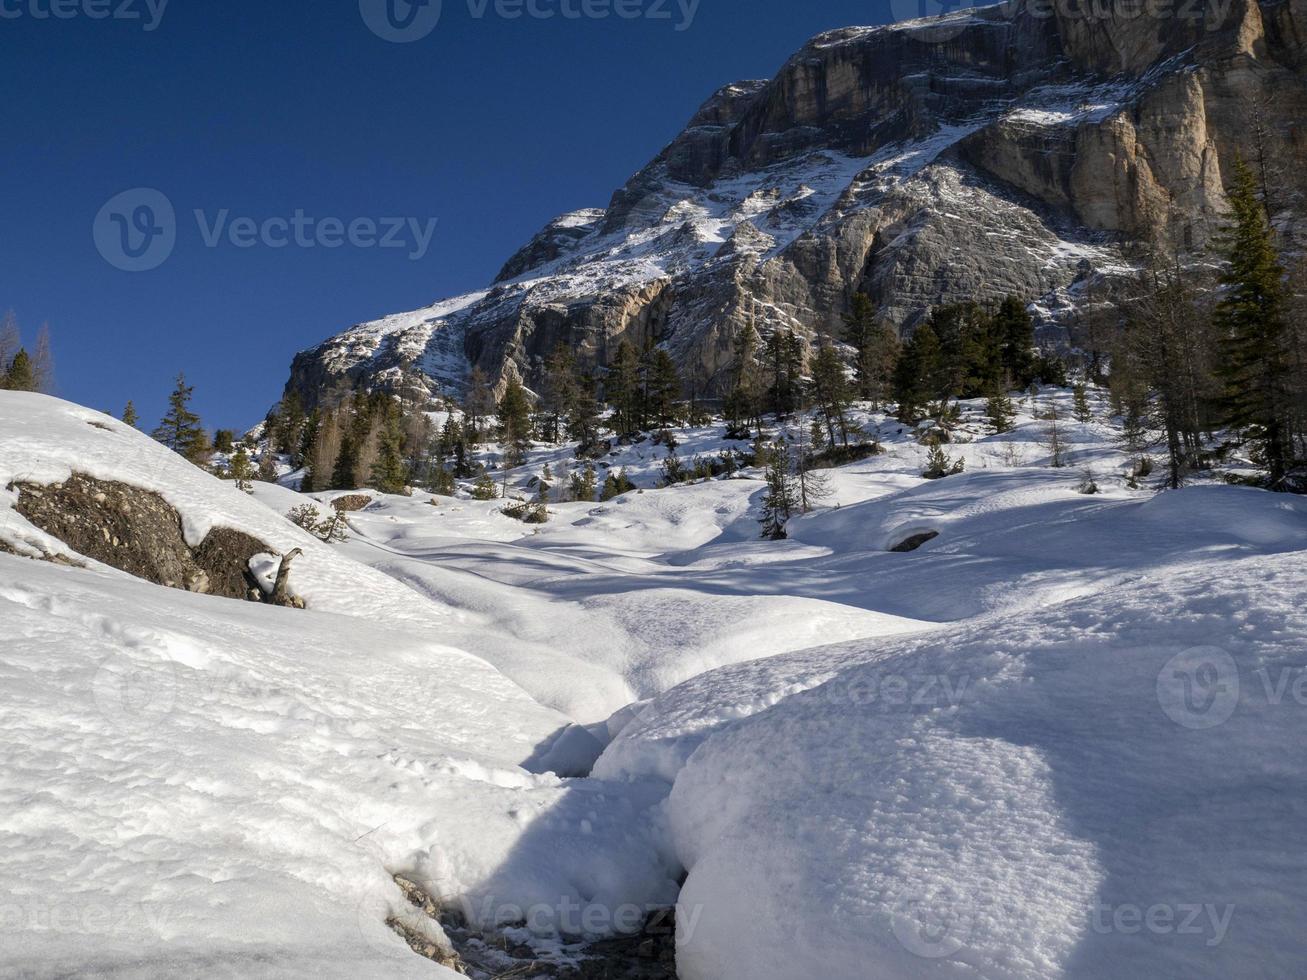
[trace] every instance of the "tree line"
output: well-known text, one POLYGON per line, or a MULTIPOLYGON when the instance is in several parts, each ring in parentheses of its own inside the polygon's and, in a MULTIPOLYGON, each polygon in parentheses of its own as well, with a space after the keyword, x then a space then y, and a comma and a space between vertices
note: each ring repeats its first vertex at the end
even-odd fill
POLYGON ((30 353, 24 345, 18 321, 13 311, 8 311, 0 320, 0 390, 29 391, 49 394, 54 391, 54 363, 48 324, 43 324, 36 335, 34 348, 30 353))

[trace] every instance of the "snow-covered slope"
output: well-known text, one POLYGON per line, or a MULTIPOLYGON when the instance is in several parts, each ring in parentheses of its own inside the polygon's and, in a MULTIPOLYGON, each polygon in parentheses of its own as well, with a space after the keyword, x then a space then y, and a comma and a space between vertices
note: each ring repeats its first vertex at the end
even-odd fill
MULTIPOLYGON (((559 933, 610 933, 626 915, 677 902, 678 974, 688 980, 966 976, 1032 978, 1298 976, 1307 965, 1306 768, 1307 690, 1301 654, 1307 643, 1307 506, 1300 499, 1207 482, 1172 493, 1128 489, 1113 421, 1061 422, 1066 469, 1048 466, 1046 413, 1067 391, 1021 399, 1014 432, 989 436, 970 403, 947 451, 966 460, 967 472, 932 483, 919 477, 925 449, 894 419, 860 411, 888 452, 831 472, 832 497, 780 542, 758 541, 759 474, 656 489, 664 450, 637 442, 609 459, 641 488, 607 503, 552 503, 550 523, 530 528, 499 513, 503 502, 375 496, 340 546, 315 545, 278 515, 313 499, 273 485, 243 496, 105 417, 46 397, 0 393, 0 478, 47 481, 80 471, 160 490, 192 529, 236 525, 277 547, 302 546, 304 611, 161 589, 100 566, 78 569, 0 553, 0 726, 7 748, 0 798, 0 974, 154 976, 184 972, 271 976, 441 975, 385 926, 389 917, 440 943, 440 927, 404 902, 390 876, 403 875, 480 927, 558 954, 559 933), (889 549, 929 530, 939 535, 906 554, 889 549), (1103 492, 1076 492, 1089 467, 1103 492)), ((547 462, 558 479, 572 448, 539 446, 507 482, 521 492, 547 462)), ((683 460, 724 448, 720 428, 679 431, 683 460)), ((58 549, 7 509, 0 542, 58 549)))

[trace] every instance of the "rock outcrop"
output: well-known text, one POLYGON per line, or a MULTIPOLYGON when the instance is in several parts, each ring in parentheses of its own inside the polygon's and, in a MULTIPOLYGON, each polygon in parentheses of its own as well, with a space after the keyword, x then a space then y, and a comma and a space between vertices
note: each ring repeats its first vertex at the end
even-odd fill
POLYGON ((250 571, 250 558, 272 550, 260 541, 240 531, 220 527, 212 529, 195 549, 187 545, 182 532, 182 523, 176 511, 156 493, 120 483, 75 474, 64 483, 49 485, 15 484, 19 497, 15 508, 27 521, 66 544, 73 552, 158 585, 229 598, 262 600, 260 585, 250 571))
POLYGON ((587 364, 605 367, 620 341, 663 345, 675 356, 691 395, 720 395, 727 379, 733 339, 744 325, 795 330, 806 338, 837 328, 854 292, 868 292, 887 319, 907 331, 939 302, 1024 295, 1047 325, 1073 311, 1087 284, 1128 272, 1135 245, 1162 237, 1196 253, 1207 248, 1223 217, 1223 182, 1238 151, 1249 152, 1253 119, 1285 175, 1279 205, 1298 209, 1307 167, 1307 0, 1173 0, 1149 4, 1021 0, 937 18, 876 28, 851 28, 815 37, 772 80, 735 83, 717 91, 662 153, 614 194, 607 209, 574 212, 552 222, 507 262, 491 289, 353 328, 295 359, 289 384, 311 405, 346 388, 413 385, 457 394, 472 364, 499 380, 514 373, 534 385, 549 352, 565 343, 587 364))

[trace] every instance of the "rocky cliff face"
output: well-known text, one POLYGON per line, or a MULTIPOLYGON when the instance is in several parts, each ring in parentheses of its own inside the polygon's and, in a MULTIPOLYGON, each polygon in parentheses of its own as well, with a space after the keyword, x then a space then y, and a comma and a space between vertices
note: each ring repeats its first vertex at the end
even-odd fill
POLYGON ((350 329, 295 359, 289 384, 311 404, 341 388, 413 383, 456 393, 474 363, 495 379, 515 373, 532 385, 546 356, 561 342, 601 368, 623 339, 667 346, 695 394, 719 394, 727 377, 732 340, 744 324, 794 330, 808 338, 837 327, 855 291, 871 294, 885 317, 906 331, 937 303, 1021 294, 1048 324, 1072 310, 1087 283, 1128 272, 1132 246, 1163 235, 1199 253, 1222 220, 1224 174, 1240 149, 1250 154, 1254 119, 1284 174, 1280 203, 1287 212, 1300 206, 1307 149, 1307 0, 1259 4, 1251 0, 1016 0, 1007 4, 878 28, 852 28, 816 37, 769 81, 739 82, 717 91, 659 156, 614 194, 608 209, 578 211, 555 220, 509 260, 491 289, 350 329))

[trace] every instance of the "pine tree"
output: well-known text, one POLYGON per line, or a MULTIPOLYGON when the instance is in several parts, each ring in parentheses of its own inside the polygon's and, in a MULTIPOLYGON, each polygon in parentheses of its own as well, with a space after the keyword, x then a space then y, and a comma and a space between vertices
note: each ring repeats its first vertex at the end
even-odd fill
POLYGON ((495 398, 487 377, 479 366, 474 366, 469 376, 467 392, 463 405, 465 422, 464 427, 466 440, 473 445, 480 444, 487 420, 496 410, 495 398))
POLYGON ((492 477, 483 467, 473 486, 472 493, 473 500, 486 501, 496 499, 499 494, 492 477))
POLYGON ((153 438, 198 466, 206 463, 211 452, 211 446, 198 416, 190 410, 190 403, 193 396, 193 387, 186 384, 184 374, 179 374, 173 391, 169 397, 169 409, 153 433, 153 438))
POLYGON ((880 333, 873 302, 866 294, 858 292, 852 297, 850 312, 844 316, 844 341, 855 349, 855 377, 857 384, 857 393, 862 400, 876 402, 880 396, 877 390, 878 361, 877 350, 880 333))
POLYGON ((818 423, 815 419, 808 434, 800 427, 795 440, 794 465, 794 474, 797 485, 797 496, 801 510, 806 514, 815 508, 820 501, 828 498, 834 493, 829 477, 815 466, 814 449, 821 430, 818 423))
POLYGON ((1224 241, 1229 265, 1220 279, 1226 290, 1213 315, 1222 355, 1218 373, 1224 384, 1224 405, 1227 424, 1246 430, 1263 460, 1272 489, 1283 490, 1292 460, 1289 377, 1290 369, 1284 276, 1264 207, 1257 197, 1255 177, 1246 164, 1239 158, 1229 194, 1232 224, 1224 241))
POLYGON ((678 422, 676 407, 682 391, 682 383, 674 361, 665 348, 657 347, 650 352, 647 374, 648 378, 648 409, 654 424, 665 427, 678 422))
POLYGON ((230 461, 229 468, 229 477, 236 482, 237 489, 251 494, 253 490, 252 482, 256 474, 247 451, 242 444, 235 452, 230 461))
POLYGON ((953 475, 958 475, 964 471, 965 461, 961 456, 955 460, 949 457, 945 452, 940 442, 933 441, 928 455, 926 466, 922 474, 923 478, 930 480, 937 480, 953 475))
POLYGON ((1002 434, 1012 431, 1015 419, 1015 414, 1013 404, 1007 393, 1002 388, 993 390, 986 402, 986 416, 995 434, 1002 434))
POLYGON ((762 526, 762 537, 766 540, 782 540, 788 537, 786 526, 793 512, 801 505, 790 473, 789 450, 783 441, 777 440, 768 447, 765 476, 767 487, 763 497, 762 512, 759 522, 762 526))
POLYGON ((399 419, 393 410, 390 415, 379 427, 377 457, 371 468, 369 482, 382 493, 397 494, 404 492, 408 479, 408 474, 401 448, 401 435, 399 419))
POLYGON ((20 348, 10 364, 3 378, 3 383, 0 387, 14 391, 36 391, 35 378, 31 361, 25 349, 20 348))
POLYGON ((751 324, 746 324, 736 337, 733 354, 731 386, 724 401, 724 410, 728 439, 747 439, 751 430, 759 426, 760 405, 762 388, 761 374, 757 359, 757 334, 751 324))
POLYGON ((561 440, 565 420, 572 414, 579 392, 575 358, 571 350, 561 341, 545 362, 541 402, 541 409, 544 422, 542 429, 542 440, 558 445, 561 440))
POLYGON ((765 360, 768 366, 770 381, 768 389, 768 399, 771 410, 777 419, 784 419, 799 408, 802 391, 804 363, 803 343, 793 332, 776 329, 768 339, 765 349, 765 360))
POLYGON ((231 454, 234 450, 235 434, 232 430, 222 429, 217 429, 214 434, 213 443, 215 451, 225 454, 231 454))
POLYGON ((136 427, 139 421, 139 416, 132 400, 128 400, 122 414, 122 421, 126 424, 132 427, 136 427))
POLYGON ((1087 385, 1082 381, 1076 383, 1073 389, 1074 413, 1076 420, 1083 424, 1091 422, 1094 417, 1089 403, 1087 385))
POLYGON ((895 374, 895 398, 898 404, 898 418, 907 423, 914 423, 922 418, 922 411, 927 404, 945 393, 940 391, 943 357, 938 337, 930 323, 923 323, 915 329, 898 362, 895 374))
POLYGON ((508 468, 520 466, 525 462, 531 436, 530 405, 525 390, 515 375, 511 374, 498 407, 498 413, 500 440, 503 445, 505 462, 508 468))
POLYGON ((597 486, 597 475, 593 465, 587 465, 583 471, 573 471, 571 478, 571 495, 573 500, 577 501, 594 502, 597 486))
POLYGON ((1002 364, 1012 386, 1024 389, 1036 376, 1036 361, 1034 353, 1034 322, 1024 304, 1015 296, 1008 296, 1003 301, 994 319, 994 330, 1000 344, 1002 364))
POLYGON ((604 483, 599 500, 606 502, 636 489, 635 485, 626 476, 624 468, 615 474, 610 471, 604 483))
POLYGON ((257 477, 261 482, 270 483, 276 483, 279 476, 275 458, 271 452, 265 451, 260 456, 257 472, 257 477))
POLYGON ((622 340, 619 345, 605 380, 605 398, 613 412, 611 424, 614 432, 620 436, 628 436, 639 432, 643 426, 643 409, 639 359, 630 341, 622 340))
POLYGON ((848 445, 850 426, 848 416, 851 398, 845 366, 833 344, 827 341, 819 349, 812 366, 812 386, 813 402, 824 419, 830 448, 835 449, 837 436, 844 447, 848 445))

